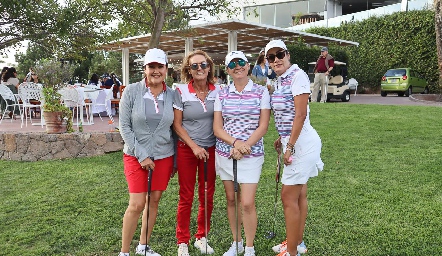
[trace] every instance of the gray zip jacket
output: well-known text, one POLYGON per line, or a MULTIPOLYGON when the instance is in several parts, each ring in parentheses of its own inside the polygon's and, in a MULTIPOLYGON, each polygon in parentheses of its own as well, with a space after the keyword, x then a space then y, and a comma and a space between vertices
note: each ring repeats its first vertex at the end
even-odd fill
POLYGON ((120 133, 124 141, 124 145, 123 152, 129 155, 136 157, 140 163, 144 160, 149 157, 156 159, 162 159, 174 155, 174 144, 171 127, 174 118, 173 107, 173 101, 174 91, 170 88, 166 86, 166 90, 163 95, 164 105, 164 111, 163 116, 158 125, 155 131, 151 131, 146 121, 145 104, 143 97, 148 90, 144 79, 140 82, 128 85, 125 89, 119 104, 119 119, 120 133))

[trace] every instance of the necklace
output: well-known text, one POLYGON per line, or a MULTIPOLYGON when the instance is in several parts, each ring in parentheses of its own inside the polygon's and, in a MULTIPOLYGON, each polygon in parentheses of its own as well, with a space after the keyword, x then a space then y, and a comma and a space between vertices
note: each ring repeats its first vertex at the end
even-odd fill
POLYGON ((207 84, 202 86, 194 86, 194 84, 192 84, 192 86, 197 93, 202 94, 207 94, 208 92, 207 84), (199 87, 203 87, 201 88, 197 88, 199 87), (204 91, 199 91, 202 90, 204 91), (198 92, 197 90, 198 89, 198 92))

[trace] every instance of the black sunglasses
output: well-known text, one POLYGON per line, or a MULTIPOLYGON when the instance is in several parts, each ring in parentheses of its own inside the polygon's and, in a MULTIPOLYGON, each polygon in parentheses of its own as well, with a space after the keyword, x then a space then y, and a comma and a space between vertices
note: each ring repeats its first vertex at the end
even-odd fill
POLYGON ((282 59, 286 56, 286 50, 282 51, 280 51, 275 54, 270 54, 266 57, 269 62, 269 63, 273 63, 275 61, 275 57, 276 57, 281 60, 282 59))
POLYGON ((245 60, 241 59, 239 59, 239 60, 235 62, 236 61, 232 61, 227 65, 229 69, 234 69, 236 66, 237 65, 241 66, 239 67, 243 67, 248 63, 245 60))
POLYGON ((201 69, 206 69, 209 65, 209 64, 205 62, 200 62, 202 63, 194 63, 189 66, 192 70, 198 70, 198 65, 199 67, 200 65, 201 69))

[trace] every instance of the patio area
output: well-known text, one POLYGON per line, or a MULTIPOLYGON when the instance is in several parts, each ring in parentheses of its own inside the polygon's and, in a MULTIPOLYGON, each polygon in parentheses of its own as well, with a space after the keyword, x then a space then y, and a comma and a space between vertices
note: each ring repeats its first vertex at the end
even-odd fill
MULTIPOLYGON (((20 128, 22 122, 18 116, 16 120, 5 118, 0 125, 0 160, 37 161, 42 160, 75 158, 102 155, 110 152, 121 151, 123 147, 123 141, 119 133, 115 128, 119 125, 118 115, 113 116, 114 122, 113 126, 108 124, 109 118, 105 115, 101 121, 99 117, 94 117, 94 124, 90 125, 83 125, 83 132, 79 132, 77 125, 73 125, 74 133, 52 134, 47 134, 45 126, 28 124, 20 128)), ((40 121, 39 118, 32 121, 36 123, 40 121)))

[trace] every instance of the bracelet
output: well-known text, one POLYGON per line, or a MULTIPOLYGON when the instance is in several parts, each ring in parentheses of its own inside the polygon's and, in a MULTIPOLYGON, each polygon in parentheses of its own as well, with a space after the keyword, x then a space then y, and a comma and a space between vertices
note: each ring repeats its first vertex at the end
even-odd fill
POLYGON ((286 147, 292 149, 294 148, 294 145, 289 142, 288 141, 286 147))
POLYGON ((295 150, 296 149, 287 147, 286 149, 286 153, 288 150, 292 156, 293 155, 295 154, 295 150))
POLYGON ((236 142, 238 139, 236 137, 234 141, 232 144, 233 148, 234 147, 236 142))
POLYGON ((290 150, 291 155, 292 155, 296 152, 295 151, 294 145, 288 142, 286 146, 286 150, 290 150))

